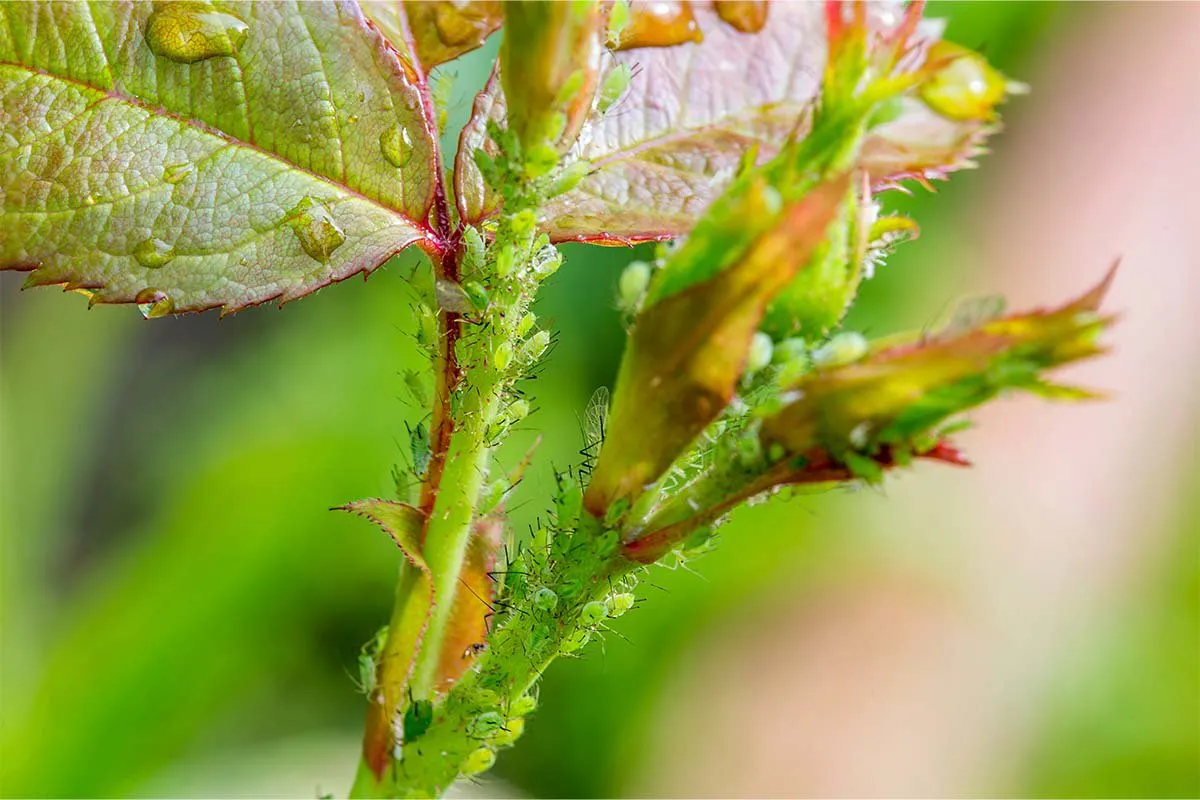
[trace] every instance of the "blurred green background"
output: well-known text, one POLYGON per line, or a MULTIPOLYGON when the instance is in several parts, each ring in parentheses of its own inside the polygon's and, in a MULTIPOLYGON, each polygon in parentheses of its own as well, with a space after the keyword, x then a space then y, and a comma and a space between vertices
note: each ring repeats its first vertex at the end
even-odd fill
MULTIPOLYGON (((542 709, 487 782, 465 793, 517 796, 902 794, 1104 796, 1200 796, 1200 506, 1196 497, 1196 362, 1184 358, 1156 400, 1173 408, 1174 429, 1139 414, 1130 370, 1101 374, 1118 396, 1102 413, 1032 404, 998 420, 1005 437, 966 439, 981 467, 968 473, 923 467, 890 482, 886 492, 828 492, 740 511, 696 572, 657 570, 640 603, 601 646, 555 666, 542 686, 542 709), (1023 501, 1020 431, 1026 416, 1051 433, 1079 414, 1096 424, 1152 428, 1167 449, 1078 449, 1066 463, 1127 476, 1151 471, 1155 493, 1095 494, 1086 483, 1053 495, 1029 541, 1054 542, 1077 504, 1100 503, 1114 530, 1083 526, 1075 561, 1024 547, 1017 568, 990 552, 1006 507, 1023 501), (819 763, 798 777, 779 765, 819 763)), ((131 308, 86 309, 84 298, 45 290, 20 294, 20 277, 4 274, 0 299, 0 624, 0 791, 6 796, 307 796, 347 790, 365 704, 352 683, 358 649, 387 617, 399 557, 393 545, 365 522, 325 510, 354 498, 390 494, 389 471, 401 455, 404 426, 423 414, 407 400, 399 372, 421 364, 412 336, 408 275, 416 260, 399 258, 365 282, 351 281, 284 308, 146 322, 131 308)), ((1165 11, 1091 5, 934 3, 929 15, 949 18, 949 38, 984 51, 1000 69, 1034 83, 1034 97, 1014 103, 984 169, 958 175, 935 194, 886 198, 921 221, 924 237, 901 250, 865 288, 850 324, 873 334, 927 324, 963 291, 1016 285, 1004 269, 989 269, 993 239, 1002 265, 1019 231, 992 232, 988 222, 1039 200, 1020 190, 1021 137, 1068 102, 1096 103, 1087 75, 1053 78, 1089 58, 1088 37, 1143 24, 1172 28, 1165 11), (1039 100, 1041 75, 1064 93, 1039 100)), ((556 331, 556 348, 533 390, 538 410, 507 450, 510 461, 541 431, 546 439, 511 511, 514 529, 536 517, 554 466, 573 464, 581 441, 579 415, 595 387, 612 383, 623 336, 612 299, 617 275, 637 251, 572 246, 536 310, 556 331)), ((452 117, 461 123, 486 63, 484 52, 459 65, 452 117)), ((1026 273, 1029 298, 1058 301, 1063 284, 1080 288, 1102 271, 1106 250, 1071 279, 1039 292, 1039 273, 1026 273)), ((1140 351, 1135 321, 1116 335, 1117 360, 1140 351)), ((1137 284, 1138 246, 1118 243, 1128 253, 1122 279, 1137 284)), ((1099 168, 1095 191, 1122 192, 1120 177, 1099 168)), ((1152 69, 1134 53, 1109 53, 1128 70, 1152 69)), ((1131 320, 1163 313, 1119 299, 1131 320)))

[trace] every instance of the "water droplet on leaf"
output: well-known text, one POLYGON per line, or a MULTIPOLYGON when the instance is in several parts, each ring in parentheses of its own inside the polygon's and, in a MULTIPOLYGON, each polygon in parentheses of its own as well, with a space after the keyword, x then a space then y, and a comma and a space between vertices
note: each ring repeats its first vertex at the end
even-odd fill
POLYGON ((345 235, 325 206, 310 196, 305 196, 289 214, 287 224, 291 227, 304 251, 315 260, 323 263, 328 261, 334 251, 345 242, 345 235))
POLYGON ((164 266, 174 259, 175 254, 170 245, 160 239, 152 238, 143 241, 134 248, 133 254, 138 263, 149 269, 157 269, 164 266))
POLYGON ((190 64, 218 56, 231 56, 244 40, 249 27, 244 21, 230 13, 218 10, 205 2, 170 2, 158 5, 146 20, 145 39, 151 51, 160 56, 177 62, 190 64))
POLYGON ((385 158, 395 167, 402 168, 410 161, 413 153, 412 141, 406 128, 397 124, 386 129, 380 136, 380 147, 385 158))
POLYGON ((632 7, 629 22, 620 33, 619 42, 614 49, 623 50, 644 47, 664 47, 690 42, 703 42, 703 36, 689 2, 663 2, 647 3, 632 7))
POLYGON ((768 3, 764 0, 717 0, 714 5, 718 15, 723 21, 739 31, 745 33, 756 33, 763 29, 766 22, 768 13, 768 3))
POLYGON ((138 305, 139 310, 144 318, 151 319, 163 317, 174 312, 174 304, 170 297, 163 291, 153 288, 145 288, 135 296, 135 301, 138 305))

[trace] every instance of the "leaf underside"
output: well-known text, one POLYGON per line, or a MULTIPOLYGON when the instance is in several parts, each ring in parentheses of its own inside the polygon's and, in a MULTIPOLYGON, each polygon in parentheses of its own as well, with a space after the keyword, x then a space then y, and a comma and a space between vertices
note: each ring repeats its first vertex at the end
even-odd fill
POLYGON ((351 2, 180 4, 157 6, 149 2, 87 3, 0 3, 0 269, 33 270, 29 284, 91 289, 94 302, 165 301, 167 311, 193 311, 220 306, 227 312, 271 300, 286 302, 359 272, 369 272, 406 246, 431 238, 426 222, 433 197, 438 153, 420 89, 407 75, 395 50, 351 2))
MULTIPOLYGON (((806 133, 811 107, 820 89, 827 52, 824 7, 819 3, 772 3, 764 29, 750 34, 721 23, 713 10, 697 7, 694 13, 705 39, 667 47, 647 47, 613 53, 609 65, 624 64, 633 72, 628 91, 603 115, 596 114, 569 157, 589 161, 593 170, 575 189, 550 201, 543 213, 543 227, 554 240, 624 243, 673 238, 687 233, 706 209, 725 189, 750 151, 759 165, 776 156, 789 137, 806 133)), ((920 100, 905 101, 901 117, 879 128, 865 144, 861 166, 882 186, 904 177, 932 178, 969 164, 988 129, 974 121, 952 121, 933 113, 920 100)), ((462 135, 456 167, 456 186, 461 216, 472 222, 494 213, 500 202, 485 188, 472 157, 475 148, 493 149, 485 134, 485 121, 503 122, 507 107, 495 77, 477 97, 472 118, 462 135)), ((936 24, 923 33, 935 38, 936 24)))

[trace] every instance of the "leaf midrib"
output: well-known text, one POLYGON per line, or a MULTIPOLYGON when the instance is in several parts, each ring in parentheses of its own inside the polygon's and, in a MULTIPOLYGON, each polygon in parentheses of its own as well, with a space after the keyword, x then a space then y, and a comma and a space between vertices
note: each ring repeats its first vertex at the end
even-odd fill
POLYGON ((121 92, 96 86, 89 82, 63 76, 47 70, 7 60, 0 60, 0 67, 9 67, 85 89, 105 98, 125 103, 158 117, 172 120, 194 130, 222 140, 233 146, 245 148, 282 165, 291 170, 332 186, 337 190, 380 209, 412 226, 431 242, 434 238, 434 232, 425 221, 416 220, 399 210, 335 180, 288 160, 282 156, 201 121, 187 117, 121 92))

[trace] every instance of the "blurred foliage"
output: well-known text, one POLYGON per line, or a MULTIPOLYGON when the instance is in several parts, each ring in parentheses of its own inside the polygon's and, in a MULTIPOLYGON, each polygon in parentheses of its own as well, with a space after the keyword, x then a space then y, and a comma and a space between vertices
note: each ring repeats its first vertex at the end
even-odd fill
MULTIPOLYGON (((278 311, 258 308, 219 322, 215 315, 144 322, 133 307, 86 311, 83 297, 16 292, 18 283, 5 274, 0 308, 0 795, 108 796, 169 792, 238 792, 239 765, 301 734, 323 734, 345 744, 344 773, 322 788, 342 792, 348 786, 365 704, 351 680, 359 647, 387 617, 400 553, 371 525, 324 510, 358 497, 391 494, 389 470, 406 448, 399 436, 424 413, 407 400, 401 369, 422 367, 411 333, 410 259, 395 261, 367 283, 350 281, 278 311)), ((497 771, 522 792, 543 796, 601 796, 621 793, 638 767, 649 716, 671 670, 698 632, 782 583, 797 585, 844 562, 869 541, 819 536, 854 498, 839 493, 745 509, 722 534, 718 552, 697 562, 702 574, 656 569, 638 612, 624 617, 602 647, 554 666, 542 687, 542 706, 519 747, 503 755, 497 771)), ((1179 706, 1181 697, 1197 708, 1198 507, 1193 506, 1160 576, 1111 626, 1109 638, 1070 667, 1021 787, 1043 795, 1197 795, 1197 718, 1179 706)), ((542 468, 529 475, 511 506, 514 530, 527 529, 552 478, 547 463, 563 467, 577 462, 582 411, 593 388, 612 383, 623 335, 612 299, 619 270, 639 251, 569 246, 566 265, 548 285, 537 312, 557 330, 556 345, 534 392, 537 412, 507 447, 510 463, 543 431, 542 468)), ((957 239, 952 216, 988 178, 988 171, 960 173, 934 197, 891 195, 887 203, 918 218, 927 235, 902 249, 865 287, 850 324, 875 334, 923 323, 955 294, 956 271, 971 263, 970 243, 957 239)), ((1032 53, 1049 47, 1074 10, 1047 4, 934 3, 928 14, 951 19, 949 38, 980 51, 1014 78, 1032 53)), ((463 119, 495 42, 447 68, 459 74, 450 118, 463 119)), ((297 756, 276 770, 304 770, 309 760, 297 756)), ((1007 113, 1012 125, 1022 112, 1019 101, 1007 113)))

